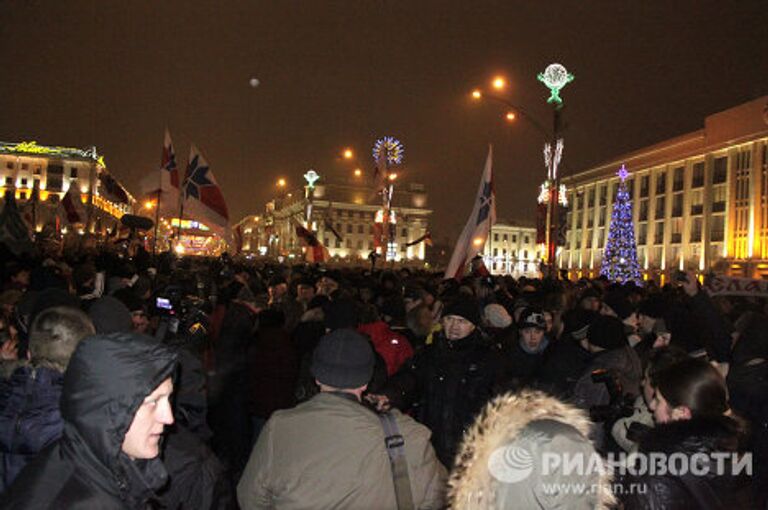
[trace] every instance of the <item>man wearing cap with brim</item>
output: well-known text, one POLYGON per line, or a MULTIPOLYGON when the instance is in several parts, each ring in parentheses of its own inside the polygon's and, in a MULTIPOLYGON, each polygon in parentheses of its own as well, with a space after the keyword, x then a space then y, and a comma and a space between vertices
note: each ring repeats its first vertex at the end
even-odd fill
MULTIPOLYGON (((261 508, 296 509, 376 508, 393 509, 397 507, 392 471, 385 443, 385 434, 380 420, 374 411, 361 403, 361 398, 373 373, 374 353, 369 341, 362 335, 351 329, 339 329, 323 337, 314 352, 311 368, 321 392, 311 399, 290 410, 276 411, 264 426, 237 488, 239 505, 245 510, 261 508)), ((430 430, 397 411, 392 411, 403 439, 414 508, 442 508, 444 501, 446 471, 437 459, 430 442, 430 430)))
POLYGON ((504 358, 504 373, 505 385, 507 389, 519 389, 528 385, 538 378, 538 373, 546 358, 546 354, 550 346, 550 340, 546 335, 546 319, 542 310, 536 307, 528 307, 522 312, 517 328, 517 341, 513 342, 504 358))

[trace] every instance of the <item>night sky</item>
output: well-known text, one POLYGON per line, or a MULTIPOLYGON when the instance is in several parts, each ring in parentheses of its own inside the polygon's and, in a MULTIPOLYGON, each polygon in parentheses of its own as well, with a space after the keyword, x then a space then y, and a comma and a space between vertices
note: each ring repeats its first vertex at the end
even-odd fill
POLYGON ((350 179, 355 164, 340 159, 343 147, 354 147, 363 169, 372 170, 371 147, 377 136, 394 135, 405 144, 404 181, 424 182, 430 195, 434 236, 455 238, 469 213, 489 142, 494 144, 498 217, 532 222, 538 184, 543 180, 542 136, 523 121, 507 125, 500 105, 471 103, 468 92, 502 72, 511 82, 507 97, 549 125, 551 117, 546 90, 534 77, 553 61, 563 63, 577 78, 564 89, 565 147, 561 175, 566 175, 640 147, 702 127, 704 116, 768 93, 768 12, 765 1, 521 1, 379 0, 329 1, 51 0, 0 0, 0 140, 83 147, 97 146, 112 173, 136 194, 140 177, 159 168, 164 127, 170 128, 180 165, 186 164, 190 141, 195 143, 207 158, 227 199, 233 223, 246 214, 261 213, 281 175, 297 186, 310 166, 330 180, 350 179), (248 84, 253 76, 262 82, 256 89, 248 84))

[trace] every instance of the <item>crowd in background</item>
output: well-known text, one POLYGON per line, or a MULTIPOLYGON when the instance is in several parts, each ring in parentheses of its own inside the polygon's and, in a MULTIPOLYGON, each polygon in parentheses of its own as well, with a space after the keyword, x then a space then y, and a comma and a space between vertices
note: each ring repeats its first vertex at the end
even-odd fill
POLYGON ((3 250, 0 334, 0 508, 394 508, 403 506, 378 414, 392 414, 402 436, 413 508, 523 508, 765 508, 768 488, 768 304, 761 298, 710 297, 693 274, 660 288, 653 283, 620 285, 601 279, 572 281, 491 276, 480 266, 460 282, 433 272, 403 268, 337 268, 230 259, 177 258, 166 253, 153 257, 143 250, 88 248, 67 255, 53 254, 19 258, 3 250), (499 483, 487 470, 490 452, 531 435, 561 440, 540 448, 574 448, 578 451, 753 454, 753 474, 687 478, 660 474, 617 477, 596 493, 538 497, 533 478, 521 484, 499 483), (639 482, 649 488, 641 494, 623 489, 639 482))

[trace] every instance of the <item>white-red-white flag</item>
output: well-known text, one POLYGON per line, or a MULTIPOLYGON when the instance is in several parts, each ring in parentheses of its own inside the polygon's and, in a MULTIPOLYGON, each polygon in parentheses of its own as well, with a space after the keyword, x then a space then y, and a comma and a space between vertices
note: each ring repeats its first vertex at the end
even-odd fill
POLYGON ((228 242, 232 242, 232 235, 229 223, 228 209, 221 190, 206 160, 193 144, 190 149, 190 155, 185 177, 182 187, 184 205, 183 209, 185 219, 193 219, 203 223, 228 242))
POLYGON ((493 188, 492 167, 492 146, 489 146, 487 158, 472 211, 466 224, 456 244, 445 274, 445 279, 454 278, 459 279, 463 276, 466 265, 475 255, 482 252, 491 227, 496 221, 495 193, 493 188))

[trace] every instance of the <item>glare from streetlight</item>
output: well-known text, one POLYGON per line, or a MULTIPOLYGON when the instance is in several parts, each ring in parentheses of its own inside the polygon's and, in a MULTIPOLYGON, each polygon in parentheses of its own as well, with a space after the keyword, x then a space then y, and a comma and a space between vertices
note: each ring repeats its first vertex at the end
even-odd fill
POLYGON ((155 204, 153 201, 149 200, 148 200, 144 203, 144 207, 147 209, 151 209, 154 208, 155 204))
POLYGON ((472 91, 472 98, 476 100, 478 100, 482 98, 482 92, 478 89, 476 89, 472 91))
POLYGON ((362 170, 358 168, 357 167, 354 171, 354 176, 357 177, 361 177, 362 175, 362 170))
POLYGON ((477 247, 478 247, 483 244, 484 240, 482 237, 477 237, 473 239, 473 245, 477 247))
POLYGON ((513 122, 516 118, 516 114, 513 112, 511 111, 506 114, 506 119, 511 122, 512 120, 513 122))
POLYGON ((500 90, 504 88, 505 88, 506 84, 505 78, 501 77, 497 77, 493 80, 492 84, 495 89, 500 90))
POLYGON ((279 178, 277 182, 277 186, 281 188, 284 188, 286 185, 287 184, 285 179, 283 178, 279 178))
POLYGON ((388 179, 391 181, 392 181, 396 180, 398 176, 397 173, 391 173, 388 175, 388 179))
POLYGON ((354 155, 353 151, 351 149, 347 148, 348 149, 345 149, 343 153, 343 157, 346 159, 352 159, 354 155))

